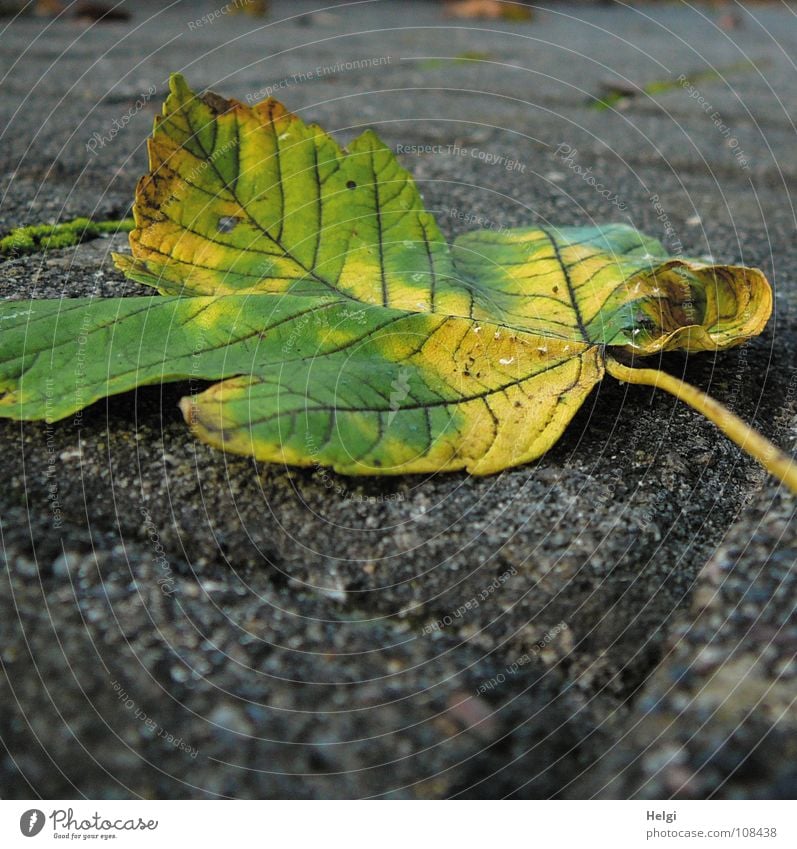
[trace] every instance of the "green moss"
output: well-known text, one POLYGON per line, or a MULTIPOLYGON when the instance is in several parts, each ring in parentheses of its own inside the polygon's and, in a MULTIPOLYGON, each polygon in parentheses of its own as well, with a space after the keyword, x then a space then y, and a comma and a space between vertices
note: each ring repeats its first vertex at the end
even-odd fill
POLYGON ((82 217, 54 225, 40 224, 16 228, 0 239, 0 257, 10 257, 53 249, 70 247, 108 233, 128 232, 135 227, 133 219, 95 221, 82 217))
MULTIPOLYGON (((613 107, 622 102, 626 102, 641 93, 648 94, 658 94, 684 87, 683 81, 679 78, 654 81, 635 90, 627 87, 615 88, 609 87, 600 97, 596 96, 591 99, 591 107, 598 110, 605 110, 613 107)), ((683 79, 689 84, 700 82, 727 82, 724 75, 735 72, 757 70, 765 64, 760 62, 757 65, 750 61, 746 61, 719 68, 713 68, 706 70, 694 72, 683 79)))
POLYGON ((29 233, 22 231, 13 231, 12 233, 0 241, 0 253, 13 255, 32 252, 36 250, 36 244, 33 236, 29 233))

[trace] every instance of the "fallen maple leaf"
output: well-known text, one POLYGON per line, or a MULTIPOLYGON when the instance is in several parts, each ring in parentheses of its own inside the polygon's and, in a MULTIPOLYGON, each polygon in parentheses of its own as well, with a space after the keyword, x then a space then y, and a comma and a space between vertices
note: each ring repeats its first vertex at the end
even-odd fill
POLYGON ((369 130, 343 149, 317 126, 305 124, 272 99, 251 107, 210 93, 198 98, 177 74, 150 143, 150 173, 140 180, 134 210, 137 227, 130 235, 132 256, 115 256, 127 276, 159 289, 160 297, 14 302, 0 306, 5 351, 0 367, 0 416, 56 421, 105 396, 150 383, 190 379, 222 381, 180 403, 185 417, 200 440, 226 450, 299 466, 324 464, 351 475, 463 470, 484 475, 533 460, 552 447, 605 371, 624 381, 660 386, 696 408, 797 491, 797 473, 790 459, 717 402, 668 374, 624 365, 622 359, 678 349, 692 352, 730 348, 761 332, 772 310, 772 291, 762 272, 753 269, 669 258, 660 243, 624 225, 471 232, 448 246, 412 180, 389 149, 369 130))

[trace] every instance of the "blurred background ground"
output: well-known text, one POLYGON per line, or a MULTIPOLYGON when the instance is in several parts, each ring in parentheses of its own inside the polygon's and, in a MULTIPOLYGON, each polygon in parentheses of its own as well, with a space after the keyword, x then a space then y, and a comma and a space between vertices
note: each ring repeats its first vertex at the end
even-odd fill
MULTIPOLYGON (((369 481, 263 465, 193 444, 176 406, 186 386, 151 387, 95 405, 79 419, 54 425, 2 422, 0 680, 0 796, 8 797, 493 797, 795 797, 795 501, 698 416, 660 393, 605 381, 557 445, 541 462, 482 480, 457 474, 369 481)), ((418 2, 274 3, 261 20, 212 3, 122 3, 128 19, 98 22, 69 8, 59 18, 0 18, 0 233, 20 224, 125 215, 146 162, 144 142, 174 70, 192 83, 250 103, 272 90, 292 110, 346 139, 371 126, 392 146, 443 145, 442 153, 400 154, 448 236, 477 227, 625 221, 663 239, 675 252, 761 266, 776 289, 776 312, 766 332, 744 348, 714 356, 667 356, 662 366, 709 391, 789 451, 795 447, 797 256, 794 209, 797 18, 788 4, 585 4, 534 6, 530 21, 447 18, 440 4, 418 2)), ((3 297, 113 296, 142 291, 115 272, 108 253, 126 243, 120 237, 0 263, 3 297)))

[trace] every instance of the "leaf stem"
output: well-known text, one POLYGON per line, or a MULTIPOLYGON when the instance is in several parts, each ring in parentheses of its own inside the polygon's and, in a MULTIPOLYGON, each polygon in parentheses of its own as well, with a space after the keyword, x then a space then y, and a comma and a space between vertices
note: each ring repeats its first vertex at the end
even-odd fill
POLYGON ((607 354, 606 361, 606 371, 618 380, 634 384, 646 385, 665 390, 703 415, 713 423, 745 452, 754 458, 768 471, 797 493, 797 463, 762 435, 720 403, 702 391, 664 372, 655 369, 627 367, 607 354))

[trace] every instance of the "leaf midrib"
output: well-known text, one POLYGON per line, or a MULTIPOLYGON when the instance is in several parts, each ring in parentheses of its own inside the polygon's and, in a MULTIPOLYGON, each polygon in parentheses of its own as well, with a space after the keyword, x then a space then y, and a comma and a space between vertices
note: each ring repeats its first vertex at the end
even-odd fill
POLYGON ((576 295, 575 288, 570 275, 569 270, 562 257, 558 243, 550 232, 544 228, 539 228, 548 239, 554 251, 555 257, 564 277, 572 307, 575 315, 578 329, 585 343, 592 343, 592 340, 588 337, 586 326, 583 319, 576 295))

